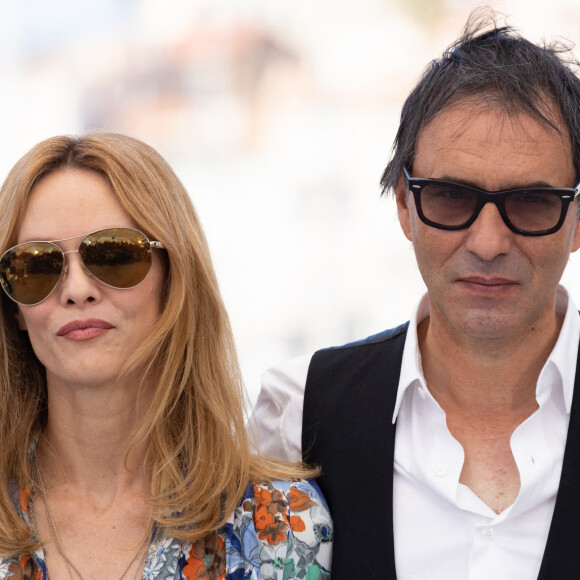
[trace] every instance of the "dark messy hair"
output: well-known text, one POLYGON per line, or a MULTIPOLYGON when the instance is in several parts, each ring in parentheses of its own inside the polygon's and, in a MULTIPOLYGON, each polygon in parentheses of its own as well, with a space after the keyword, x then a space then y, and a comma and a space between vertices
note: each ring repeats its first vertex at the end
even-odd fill
POLYGON ((472 101, 475 105, 482 104, 497 107, 508 115, 525 114, 563 134, 561 123, 569 135, 576 176, 580 177, 580 80, 576 74, 580 64, 571 52, 572 46, 559 42, 537 45, 525 39, 511 25, 498 27, 494 13, 488 9, 473 11, 460 38, 447 49, 440 58, 432 61, 405 102, 402 110, 399 128, 393 145, 391 158, 381 178, 382 192, 395 187, 404 166, 412 168, 418 139, 427 124, 445 109, 462 101, 472 101))

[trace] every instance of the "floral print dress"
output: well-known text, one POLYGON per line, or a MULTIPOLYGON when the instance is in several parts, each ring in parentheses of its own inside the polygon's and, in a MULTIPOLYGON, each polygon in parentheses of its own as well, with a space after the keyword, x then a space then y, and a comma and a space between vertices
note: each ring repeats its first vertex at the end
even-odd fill
MULTIPOLYGON (((316 484, 309 480, 290 480, 248 486, 240 503, 225 525, 203 540, 192 544, 165 537, 152 541, 141 579, 172 580, 328 580, 330 576, 332 525, 327 506, 316 484)), ((0 559, 0 580, 48 580, 43 550, 38 550, 34 555, 0 559)), ((29 523, 27 508, 28 492, 22 492, 17 511, 29 523)))

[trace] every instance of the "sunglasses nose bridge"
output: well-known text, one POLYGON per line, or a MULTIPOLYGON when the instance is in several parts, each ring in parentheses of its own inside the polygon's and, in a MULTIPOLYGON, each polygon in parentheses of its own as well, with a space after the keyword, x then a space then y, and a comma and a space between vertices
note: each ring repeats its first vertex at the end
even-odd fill
POLYGON ((485 192, 480 192, 477 198, 476 205, 470 224, 472 224, 479 216, 486 205, 490 203, 494 205, 505 225, 510 229, 512 228, 505 210, 504 199, 501 197, 485 192))
POLYGON ((468 225, 471 226, 479 217, 483 209, 490 203, 494 205, 505 226, 510 230, 513 231, 513 227, 510 222, 505 209, 504 198, 485 192, 481 192, 478 196, 475 209, 471 219, 468 225))
POLYGON ((65 258, 61 277, 61 281, 66 280, 67 275, 69 271, 69 260, 65 257, 69 254, 79 254, 80 264, 82 268, 86 275, 93 277, 93 274, 89 270, 83 260, 79 250, 60 251, 62 251, 62 253, 65 258))

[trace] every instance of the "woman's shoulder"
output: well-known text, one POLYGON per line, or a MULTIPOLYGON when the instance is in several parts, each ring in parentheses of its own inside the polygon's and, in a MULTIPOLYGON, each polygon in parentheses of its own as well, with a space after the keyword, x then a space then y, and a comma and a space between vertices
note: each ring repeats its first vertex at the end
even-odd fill
POLYGON ((312 480, 294 479, 251 484, 246 488, 246 492, 228 525, 231 548, 241 550, 259 570, 262 578, 329 578, 333 534, 332 521, 325 501, 316 483, 312 480))
MULTIPOLYGON (((332 523, 326 502, 316 482, 310 479, 293 479, 291 480, 278 480, 249 485, 239 507, 244 512, 252 512, 254 519, 258 520, 258 525, 267 525, 275 521, 278 515, 280 523, 286 523, 289 531, 294 533, 311 532, 317 536, 321 542, 330 542, 332 538, 332 523)), ((278 526, 279 530, 284 526, 278 526)))
POLYGON ((224 526, 203 540, 192 545, 185 555, 182 579, 193 580, 209 577, 230 580, 290 580, 294 579, 325 580, 330 579, 330 566, 332 551, 332 523, 326 503, 316 483, 310 480, 288 480, 249 484, 239 504, 224 526))

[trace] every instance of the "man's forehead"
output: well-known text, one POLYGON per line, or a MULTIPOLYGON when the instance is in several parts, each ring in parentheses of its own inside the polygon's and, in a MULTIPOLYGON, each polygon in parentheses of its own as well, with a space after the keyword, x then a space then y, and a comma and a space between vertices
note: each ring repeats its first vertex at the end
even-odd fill
POLYGON ((568 132, 558 120, 559 131, 548 124, 521 112, 510 114, 499 107, 471 102, 460 102, 442 111, 422 131, 417 141, 413 166, 413 175, 422 177, 443 178, 455 177, 481 183, 492 189, 526 183, 545 182, 555 186, 571 186, 570 181, 575 179, 571 144, 568 132), (502 175, 501 183, 493 183, 493 175, 496 171, 502 175), (505 183, 511 174, 515 183, 505 183))

